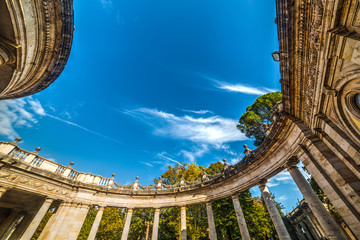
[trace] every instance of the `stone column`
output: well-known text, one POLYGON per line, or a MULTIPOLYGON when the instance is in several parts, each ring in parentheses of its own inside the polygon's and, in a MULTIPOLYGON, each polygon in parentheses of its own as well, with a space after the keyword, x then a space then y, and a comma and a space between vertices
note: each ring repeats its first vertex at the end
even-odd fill
POLYGON ((17 228, 24 218, 25 216, 25 212, 20 212, 22 213, 17 214, 15 218, 8 227, 5 232, 1 237, 1 240, 5 240, 9 239, 17 228))
POLYGON ((159 221, 160 211, 161 210, 157 208, 156 210, 155 208, 154 217, 153 225, 152 236, 152 240, 157 240, 158 238, 159 221))
POLYGON ((216 231, 212 207, 211 202, 207 202, 206 205, 207 214, 208 222, 209 232, 209 236, 210 240, 217 240, 217 236, 216 231))
POLYGON ((304 236, 304 235, 300 229, 298 228, 300 228, 299 225, 298 225, 294 226, 294 227, 297 235, 300 240, 307 240, 304 236))
POLYGON ((44 202, 35 216, 32 220, 30 224, 27 228, 23 235, 22 234, 21 240, 30 240, 33 235, 35 232, 41 221, 47 212, 49 208, 53 201, 53 199, 49 199, 49 198, 44 201, 44 202))
POLYGON ((6 193, 7 189, 3 187, 0 187, 0 198, 6 193))
POLYGON ((68 229, 69 229, 67 240, 76 240, 79 234, 86 217, 89 209, 89 205, 86 205, 80 204, 77 209, 77 213, 73 218, 69 218, 68 221, 72 223, 71 224, 68 229))
POLYGON ((181 206, 181 240, 187 240, 187 235, 186 218, 186 208, 185 206, 181 206))
POLYGON ((61 230, 61 225, 67 213, 70 208, 70 203, 65 202, 60 204, 60 205, 54 214, 50 219, 41 233, 38 239, 38 240, 55 239, 55 234, 59 231, 61 230))
POLYGON ((90 232, 88 238, 88 240, 94 240, 96 236, 96 234, 98 230, 99 225, 101 221, 102 216, 104 211, 104 207, 100 206, 94 221, 90 232))
POLYGON ((13 208, 12 210, 11 208, 11 211, 9 215, 4 221, 1 225, 0 228, 0 236, 2 236, 7 230, 10 226, 11 224, 16 218, 19 214, 21 210, 22 209, 17 208, 13 208))
POLYGON ((313 240, 313 237, 310 231, 310 230, 306 224, 302 221, 299 223, 305 232, 306 233, 304 233, 307 239, 312 240, 313 240))
POLYGON ((232 196, 233 203, 237 219, 241 234, 241 236, 242 240, 251 240, 249 232, 247 226, 244 216, 239 200, 238 196, 236 195, 237 196, 232 196))
POLYGON ((280 239, 281 240, 291 240, 291 238, 284 224, 276 206, 272 200, 270 192, 268 189, 266 185, 267 181, 268 180, 264 179, 260 181, 258 185, 261 192, 262 198, 263 198, 273 223, 275 227, 277 233, 280 239))
POLYGON ((5 43, 4 42, 0 42, 0 66, 3 65, 7 64, 11 64, 15 62, 16 60, 15 56, 14 55, 11 51, 9 46, 5 43))
MULTIPOLYGON (((360 204, 353 204, 344 194, 341 188, 343 188, 346 187, 346 182, 342 180, 335 180, 331 179, 324 169, 325 168, 332 167, 327 163, 320 160, 323 158, 316 153, 315 154, 312 146, 308 147, 303 145, 299 145, 302 151, 298 153, 302 155, 299 157, 302 162, 311 175, 337 210, 346 223, 350 229, 356 236, 360 236, 360 216, 359 211, 355 208, 358 208, 360 204), (341 182, 341 187, 340 189, 340 184, 341 182)), ((337 175, 337 171, 333 169, 332 175, 337 175)))
POLYGON ((324 230, 330 240, 334 239, 339 240, 343 240, 347 239, 342 232, 334 220, 314 192, 311 187, 306 180, 297 167, 298 159, 293 158, 288 161, 286 165, 288 170, 295 182, 305 199, 309 207, 312 211, 317 219, 318 219, 319 223, 324 230))
POLYGON ((128 208, 126 219, 123 230, 121 240, 127 240, 129 232, 131 221, 133 210, 132 208, 128 208))

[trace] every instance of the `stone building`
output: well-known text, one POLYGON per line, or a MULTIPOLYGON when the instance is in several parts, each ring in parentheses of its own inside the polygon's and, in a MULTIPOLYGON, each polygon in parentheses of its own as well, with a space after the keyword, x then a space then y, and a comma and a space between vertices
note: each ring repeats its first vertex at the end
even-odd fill
POLYGON ((72 0, 34 1, 13 0, 9 1, 0 1, 0 99, 18 98, 36 93, 48 87, 60 74, 64 68, 70 53, 74 28, 72 0))
MULTIPOLYGON (((297 168, 297 163, 301 161, 338 211, 354 237, 360 238, 360 49, 360 5, 358 0, 276 0, 279 51, 272 55, 280 61, 280 65, 283 100, 278 105, 264 142, 255 150, 251 151, 237 164, 228 168, 225 173, 205 177, 194 182, 188 182, 183 179, 176 185, 162 184, 143 186, 137 178, 133 184, 123 185, 116 183, 114 177, 108 178, 74 170, 72 165, 64 166, 39 156, 37 148, 33 153, 19 148, 18 142, 0 142, 0 235, 2 239, 30 239, 49 207, 56 207, 56 211, 46 225, 38 239, 76 239, 90 206, 94 205, 100 207, 88 239, 94 239, 105 207, 127 208, 127 214, 121 240, 127 239, 134 208, 154 208, 152 239, 157 239, 161 208, 178 207, 181 211, 181 239, 186 239, 186 206, 193 204, 206 203, 210 240, 217 239, 211 202, 231 195, 243 240, 250 237, 238 197, 238 193, 258 185, 280 240, 292 239, 272 199, 267 180, 285 169, 289 171, 304 197, 314 217, 328 239, 347 239, 297 168)), ((36 63, 24 66, 38 69, 29 81, 20 74, 6 75, 14 61, 9 54, 9 50, 1 50, 4 76, 19 76, 18 82, 9 77, 2 91, 2 98, 22 96, 41 90, 53 81, 62 69, 67 57, 63 49, 70 49, 72 26, 64 29, 72 20, 71 1, 51 1, 22 1, 23 3, 40 4, 34 17, 34 24, 45 24, 41 19, 60 20, 47 28, 54 38, 49 37, 49 43, 55 44, 61 42, 59 51, 53 51, 51 56, 43 52, 45 61, 44 66, 36 63)), ((40 41, 35 33, 27 36, 27 41, 40 41)), ((18 9, 16 4, 5 9, 13 9, 18 9)), ((1 14, 0 21, 6 21, 5 15, 1 14)), ((14 0, 6 3, 19 3, 14 0)), ((16 59, 21 66, 22 61, 16 59)))
MULTIPOLYGON (((321 226, 309 207, 305 200, 298 201, 297 207, 291 212, 287 214, 285 218, 288 219, 292 227, 293 232, 297 237, 297 239, 302 240, 317 240, 326 239, 326 234, 324 230, 321 226)), ((343 222, 337 223, 342 230, 345 235, 350 239, 358 239, 348 229, 347 225, 343 222)))

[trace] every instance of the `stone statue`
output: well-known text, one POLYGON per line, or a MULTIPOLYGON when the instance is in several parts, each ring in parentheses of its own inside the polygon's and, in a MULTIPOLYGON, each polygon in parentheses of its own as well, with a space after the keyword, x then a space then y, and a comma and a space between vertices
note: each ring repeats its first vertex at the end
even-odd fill
POLYGON ((225 159, 223 159, 224 164, 223 165, 223 172, 226 173, 230 171, 231 165, 227 163, 227 160, 225 159))
POLYGON ((139 177, 137 176, 135 181, 132 186, 132 189, 135 190, 139 190, 139 180, 138 182, 139 177))
POLYGON ((206 172, 204 168, 202 168, 202 172, 201 181, 204 182, 208 180, 209 180, 208 174, 206 172))
POLYGON ((157 185, 156 183, 155 189, 163 189, 163 186, 162 179, 160 176, 158 180, 157 181, 157 185))
POLYGON ((244 151, 246 157, 247 156, 251 155, 251 151, 252 152, 245 143, 243 146, 245 149, 244 151))
POLYGON ((185 187, 185 179, 183 175, 182 174, 179 184, 180 187, 185 187))

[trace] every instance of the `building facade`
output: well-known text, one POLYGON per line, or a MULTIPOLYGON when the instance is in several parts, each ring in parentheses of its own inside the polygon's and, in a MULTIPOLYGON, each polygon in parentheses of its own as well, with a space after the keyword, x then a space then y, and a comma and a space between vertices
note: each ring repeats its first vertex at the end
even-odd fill
MULTIPOLYGON (((271 193, 267 185, 267 180, 285 169, 289 171, 307 203, 314 217, 328 240, 348 239, 327 211, 297 167, 298 161, 302 162, 340 214, 352 235, 359 240, 360 236, 360 47, 360 5, 358 0, 276 0, 277 17, 275 21, 278 27, 280 68, 283 99, 273 116, 273 121, 267 132, 267 139, 255 150, 248 152, 242 161, 233 166, 227 166, 227 170, 220 174, 205 177, 195 182, 188 182, 183 179, 175 185, 165 185, 160 181, 157 185, 143 186, 137 178, 133 184, 123 185, 116 183, 114 176, 109 178, 77 171, 73 169, 73 164, 63 166, 39 156, 38 149, 33 152, 29 152, 18 147, 18 142, 0 142, 0 199, 1 217, 0 235, 4 239, 30 239, 49 207, 56 207, 56 211, 43 229, 39 239, 76 239, 90 206, 97 205, 99 209, 88 239, 94 239, 104 208, 109 207, 127 208, 126 220, 122 234, 122 240, 127 239, 134 208, 154 208, 153 233, 153 240, 157 239, 161 207, 179 207, 181 212, 181 239, 186 239, 186 206, 193 204, 206 203, 210 240, 217 239, 211 202, 231 195, 243 240, 250 239, 241 207, 237 196, 241 192, 255 186, 259 187, 263 199, 280 239, 287 240, 291 237, 271 197, 271 193)), ((303 225, 305 229, 311 225, 303 225)), ((40 79, 32 78, 34 82, 40 79)))

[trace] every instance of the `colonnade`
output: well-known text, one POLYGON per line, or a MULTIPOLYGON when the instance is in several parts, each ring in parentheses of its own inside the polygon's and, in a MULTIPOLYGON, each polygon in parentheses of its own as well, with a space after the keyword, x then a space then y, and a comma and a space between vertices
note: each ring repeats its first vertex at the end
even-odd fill
POLYGON ((294 222, 294 226, 296 234, 300 240, 312 240, 321 239, 325 237, 326 235, 323 231, 323 230, 319 225, 317 221, 308 215, 307 215, 295 223, 294 222))
MULTIPOLYGON (((38 240, 65 238, 71 240, 77 238, 88 212, 90 205, 79 203, 62 202, 47 223, 38 240)), ((338 226, 324 206, 313 191, 309 184, 297 167, 298 159, 294 157, 289 160, 285 165, 305 199, 321 227, 324 231, 329 239, 341 240, 346 238, 338 226)), ((261 179, 258 184, 261 194, 276 230, 278 235, 281 240, 292 240, 284 224, 277 208, 272 199, 271 193, 268 188, 266 179, 261 179)), ((30 240, 45 215, 55 200, 49 198, 44 200, 42 205, 23 234, 20 240, 30 240)), ((239 200, 238 195, 233 195, 232 200, 242 238, 245 240, 250 240, 250 236, 241 206, 239 200)), ((208 222, 209 236, 210 240, 216 240, 217 236, 212 207, 212 204, 209 200, 206 204, 206 209, 208 222)), ((14 212, 4 222, 8 222, 5 228, 3 223, 3 229, 0 229, 1 234, 6 235, 14 231, 14 225, 22 215, 14 212)), ((99 208, 88 237, 89 240, 94 240, 104 211, 105 206, 99 206, 99 208)), ((127 240, 129 233, 131 220, 134 209, 128 207, 125 222, 122 233, 121 240, 127 240)), ((186 222, 186 206, 180 206, 181 240, 187 239, 186 222)), ((152 233, 152 240, 157 240, 159 228, 160 208, 155 208, 152 233)), ((7 189, 0 187, 0 197, 4 195, 7 189)))

